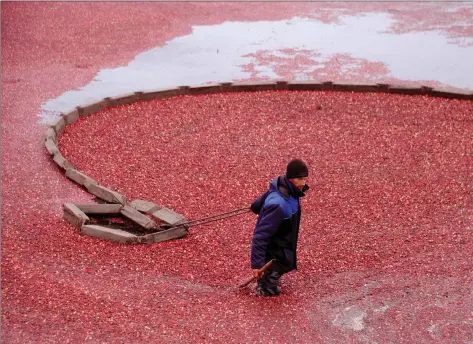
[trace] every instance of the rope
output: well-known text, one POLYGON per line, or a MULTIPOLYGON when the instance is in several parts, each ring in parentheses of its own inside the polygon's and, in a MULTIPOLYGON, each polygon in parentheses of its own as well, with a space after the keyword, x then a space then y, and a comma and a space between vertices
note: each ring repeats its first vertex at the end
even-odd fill
POLYGON ((202 218, 189 221, 178 224, 180 225, 196 226, 211 222, 217 221, 244 214, 250 211, 251 210, 249 206, 244 207, 236 209, 221 213, 208 216, 202 218))
POLYGON ((198 226, 212 222, 217 221, 223 220, 228 218, 241 215, 249 212, 252 209, 248 206, 244 206, 246 207, 236 209, 221 213, 208 216, 193 220, 179 223, 171 227, 186 225, 190 227, 193 226, 198 226))

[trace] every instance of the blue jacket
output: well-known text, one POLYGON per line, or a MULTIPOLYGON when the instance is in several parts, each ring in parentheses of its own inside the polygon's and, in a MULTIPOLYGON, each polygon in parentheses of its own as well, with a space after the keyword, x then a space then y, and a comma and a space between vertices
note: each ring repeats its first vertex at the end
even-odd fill
POLYGON ((268 191, 261 195, 251 204, 251 208, 254 213, 259 214, 254 231, 252 242, 251 255, 251 265, 252 269, 258 269, 264 266, 265 263, 272 259, 276 259, 277 265, 275 264, 282 272, 286 272, 297 269, 297 260, 296 253, 300 222, 301 212, 299 198, 304 196, 303 192, 296 188, 288 181, 287 177, 283 175, 276 178, 271 182, 268 191))

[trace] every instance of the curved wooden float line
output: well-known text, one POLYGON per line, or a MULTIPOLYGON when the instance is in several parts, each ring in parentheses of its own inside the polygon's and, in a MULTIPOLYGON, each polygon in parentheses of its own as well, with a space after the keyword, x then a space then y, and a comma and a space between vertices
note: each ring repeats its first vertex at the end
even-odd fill
POLYGON ((185 221, 184 217, 169 209, 160 207, 153 203, 141 200, 129 202, 124 195, 103 186, 96 181, 77 170, 63 157, 58 148, 58 138, 64 130, 66 126, 73 123, 79 119, 100 111, 108 107, 114 107, 133 103, 137 101, 169 98, 174 96, 207 94, 229 92, 242 92, 278 90, 317 91, 378 92, 409 95, 425 95, 435 97, 469 100, 473 100, 473 91, 459 91, 421 86, 411 86, 374 83, 363 83, 299 81, 290 82, 282 81, 265 81, 263 82, 230 82, 198 86, 183 86, 176 88, 124 94, 116 97, 109 97, 97 102, 77 107, 73 110, 62 113, 58 119, 45 131, 45 145, 48 152, 56 163, 65 173, 68 178, 85 188, 88 192, 109 204, 84 205, 64 204, 64 218, 78 229, 80 233, 120 243, 144 243, 149 244, 181 237, 186 235, 188 227, 178 224, 185 221), (115 214, 123 216, 134 222, 146 234, 137 235, 118 229, 113 229, 92 224, 88 214, 115 214), (158 221, 172 227, 164 230, 146 215, 147 214, 158 221))

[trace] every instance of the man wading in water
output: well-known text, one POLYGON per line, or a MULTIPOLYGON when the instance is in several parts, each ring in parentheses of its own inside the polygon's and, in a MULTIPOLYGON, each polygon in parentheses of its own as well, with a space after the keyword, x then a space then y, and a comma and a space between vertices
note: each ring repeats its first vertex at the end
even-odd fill
POLYGON ((255 214, 259 214, 254 231, 251 252, 251 266, 254 276, 257 280, 256 295, 268 296, 279 295, 281 291, 278 284, 281 277, 284 273, 297 269, 296 253, 301 213, 299 198, 304 196, 304 192, 309 189, 307 184, 308 168, 302 160, 294 159, 288 163, 285 175, 281 175, 272 181, 268 190, 254 201, 251 205, 251 209, 255 214), (274 258, 271 266, 263 273, 259 271, 264 265, 274 258))

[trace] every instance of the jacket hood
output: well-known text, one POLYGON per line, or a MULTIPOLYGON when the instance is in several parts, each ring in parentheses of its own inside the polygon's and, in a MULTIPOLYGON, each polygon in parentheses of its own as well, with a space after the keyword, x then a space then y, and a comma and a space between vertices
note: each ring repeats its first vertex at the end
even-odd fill
POLYGON ((302 197, 305 195, 301 191, 295 188, 285 175, 281 175, 281 176, 275 178, 270 184, 269 191, 272 192, 277 191, 287 199, 289 199, 291 195, 296 198, 302 197))
POLYGON ((258 197, 251 205, 251 209, 255 214, 259 214, 263 206, 268 195, 273 192, 277 192, 281 194, 288 201, 291 195, 296 198, 302 197, 304 196, 304 192, 300 190, 295 188, 287 179, 286 175, 282 175, 277 177, 271 182, 267 191, 263 194, 258 197))

